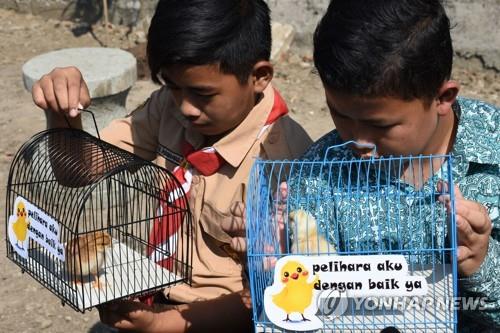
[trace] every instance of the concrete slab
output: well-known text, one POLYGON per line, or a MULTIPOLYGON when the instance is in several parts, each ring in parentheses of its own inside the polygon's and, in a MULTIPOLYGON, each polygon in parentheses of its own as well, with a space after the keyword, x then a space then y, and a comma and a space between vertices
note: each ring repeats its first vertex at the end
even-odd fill
MULTIPOLYGON (((24 85, 27 90, 31 91, 33 84, 45 74, 57 67, 75 66, 80 70, 87 84, 92 101, 91 108, 96 119, 98 129, 102 129, 112 120, 126 115, 125 104, 128 92, 137 79, 137 71, 136 58, 130 53, 120 49, 114 48, 90 47, 86 48, 70 48, 49 52, 35 57, 26 62, 22 68, 24 85)), ((90 133, 96 135, 95 125, 91 117, 86 112, 82 117, 84 129, 90 133)))
POLYGON ((73 48, 63 49, 46 53, 35 57, 26 62, 22 68, 24 84, 27 90, 30 91, 34 83, 43 75, 49 72, 56 67, 76 66, 81 72, 88 86, 91 98, 107 97, 124 91, 128 89, 135 83, 137 76, 135 57, 130 53, 120 49, 112 48, 89 47, 87 48, 73 48))

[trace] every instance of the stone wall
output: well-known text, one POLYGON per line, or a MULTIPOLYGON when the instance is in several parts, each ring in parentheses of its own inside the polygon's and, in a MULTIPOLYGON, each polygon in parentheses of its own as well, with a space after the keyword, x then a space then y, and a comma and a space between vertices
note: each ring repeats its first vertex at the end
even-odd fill
POLYGON ((448 2, 447 9, 453 27, 452 32, 452 36, 455 50, 458 55, 467 58, 473 57, 480 59, 484 67, 494 69, 500 72, 500 0, 456 0, 448 2))
MULTIPOLYGON (((455 49, 459 56, 467 58, 473 57, 479 59, 486 68, 493 68, 500 72, 500 0, 447 0, 446 7, 454 27, 452 33, 455 49)), ((273 20, 292 24, 295 30, 295 46, 305 50, 311 49, 313 32, 317 22, 328 5, 329 0, 266 0, 272 11, 273 20)), ((85 20, 92 23, 97 22, 102 16, 102 0, 0 0, 0 7, 37 15, 43 15, 48 17, 77 20, 85 20)), ((108 0, 109 8, 109 18, 112 23, 133 26, 145 30, 158 0, 108 0)))

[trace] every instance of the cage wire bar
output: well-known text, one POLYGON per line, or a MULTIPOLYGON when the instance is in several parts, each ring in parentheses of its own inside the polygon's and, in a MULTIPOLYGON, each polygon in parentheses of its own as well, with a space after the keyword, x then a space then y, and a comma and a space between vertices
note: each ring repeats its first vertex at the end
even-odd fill
POLYGON ((192 219, 186 197, 181 194, 179 199, 172 201, 168 196, 174 191, 182 191, 181 185, 169 171, 126 151, 98 139, 83 131, 72 129, 53 129, 37 134, 22 146, 14 158, 9 174, 6 199, 6 229, 7 257, 61 299, 62 303, 82 312, 102 303, 121 298, 144 295, 177 283, 190 283, 192 256, 192 219), (23 257, 14 247, 22 248, 17 242, 14 246, 8 239, 14 228, 8 219, 14 210, 14 219, 20 201, 31 208, 27 230, 27 254, 23 257), (60 243, 63 254, 59 257, 50 251, 49 246, 42 241, 51 233, 38 226, 38 222, 48 225, 56 236, 52 244, 60 243), (168 224, 166 231, 178 226, 178 231, 172 235, 154 235, 153 230, 155 222, 168 224), (166 260, 163 267, 154 262, 159 260, 166 260))
POLYGON ((276 161, 256 160, 250 175, 247 203, 248 268, 253 308, 253 318, 257 332, 281 332, 286 330, 271 323, 264 310, 264 290, 273 283, 274 273, 273 265, 280 258, 290 255, 316 256, 321 255, 333 255, 348 256, 382 254, 401 254, 407 260, 409 275, 424 275, 430 286, 427 296, 435 302, 424 309, 412 308, 376 308, 356 307, 356 302, 348 296, 342 312, 334 316, 317 312, 323 323, 322 332, 368 332, 379 331, 387 327, 394 327, 403 332, 456 332, 457 312, 455 308, 443 309, 442 303, 453 299, 457 294, 456 237, 452 166, 452 158, 448 155, 434 156, 398 157, 340 160, 306 161, 276 161), (443 204, 437 200, 442 193, 450 196, 452 210, 449 216, 443 204), (307 212, 306 219, 292 221, 290 216, 297 211, 307 212), (278 192, 283 183, 287 184, 288 195, 283 201, 278 192), (278 218, 282 209, 285 223, 283 230, 278 227, 278 218), (326 247, 316 240, 306 238, 322 238, 328 243, 326 247), (437 191, 439 181, 444 181, 441 192, 437 191), (302 248, 296 244, 306 244, 302 248))

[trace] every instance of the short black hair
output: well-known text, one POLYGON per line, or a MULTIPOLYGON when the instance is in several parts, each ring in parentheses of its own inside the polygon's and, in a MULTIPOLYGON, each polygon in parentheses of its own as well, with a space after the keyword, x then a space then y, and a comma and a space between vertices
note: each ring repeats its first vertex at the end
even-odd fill
POLYGON ((453 52, 450 34, 450 22, 439 0, 333 0, 317 27, 314 36, 314 62, 324 85, 333 90, 365 97, 396 97, 405 100, 411 100, 417 98, 430 101, 435 98, 442 83, 450 78, 453 58, 453 52))
POLYGON ((219 64, 222 72, 235 75, 242 84, 246 82, 255 64, 261 60, 269 60, 271 49, 271 27, 269 6, 262 0, 160 0, 158 4, 149 29, 147 51, 148 62, 153 81, 160 83, 158 76, 163 68, 176 64, 193 65, 219 64))

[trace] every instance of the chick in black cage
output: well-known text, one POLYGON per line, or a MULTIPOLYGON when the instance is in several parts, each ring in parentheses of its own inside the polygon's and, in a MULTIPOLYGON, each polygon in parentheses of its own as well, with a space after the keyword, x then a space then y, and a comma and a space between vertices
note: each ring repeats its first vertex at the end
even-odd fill
MULTIPOLYGON (((193 243, 190 284, 169 284, 159 293, 141 298, 142 302, 127 299, 99 305, 101 321, 116 328, 143 331, 192 331, 249 332, 253 330, 243 244, 245 232, 244 205, 247 181, 254 157, 269 159, 293 159, 299 157, 312 142, 304 130, 289 117, 286 104, 272 84, 273 68, 270 62, 271 36, 269 9, 264 1, 237 0, 231 1, 178 1, 160 0, 148 33, 148 61, 153 80, 161 86, 144 104, 125 118, 114 121, 99 134, 106 143, 90 147, 64 142, 65 152, 73 151, 71 162, 61 165, 52 162, 60 181, 76 189, 88 186, 97 186, 102 188, 89 202, 84 225, 91 226, 92 232, 106 232, 112 236, 110 243, 102 242, 87 247, 103 250, 104 256, 94 255, 97 262, 104 261, 104 274, 98 264, 90 270, 94 280, 101 278, 99 285, 110 284, 106 272, 116 269, 106 261, 121 255, 116 243, 126 238, 128 247, 147 247, 147 256, 169 270, 179 266, 179 260, 172 262, 172 254, 184 252, 179 240, 189 237, 193 243), (151 223, 130 224, 129 219, 120 221, 121 226, 116 230, 101 221, 119 221, 123 216, 138 215, 138 211, 155 209, 151 223), (130 158, 124 150, 171 171, 172 179, 160 172, 144 173, 145 166, 136 160, 131 160, 123 167, 122 159, 130 158), (193 219, 193 230, 188 236, 186 227, 181 233, 183 207, 187 207, 193 219), (79 176, 67 175, 64 166, 73 163, 86 166, 79 176), (141 201, 135 197, 153 193, 161 193, 159 200, 141 201), (122 171, 112 180, 101 177, 117 168, 122 171), (107 200, 106 193, 113 193, 112 202, 104 208, 102 202, 107 200)), ((82 128, 79 106, 88 107, 90 100, 86 84, 77 68, 58 68, 44 76, 33 86, 34 103, 46 111, 49 128, 82 128)), ((60 141, 52 156, 59 154, 63 145, 60 141)), ((125 283, 132 285, 138 281, 128 279, 125 283)), ((54 140, 66 140, 67 133, 54 140)))
POLYGON ((191 270, 192 234, 192 219, 181 185, 169 171, 126 151, 98 139, 80 130, 64 128, 56 128, 37 134, 22 146, 12 162, 7 190, 7 215, 10 206, 14 208, 13 214, 7 217, 7 256, 47 288, 60 297, 63 303, 83 312, 98 305, 125 297, 134 297, 178 283, 189 283, 191 270), (179 197, 172 201, 168 195, 175 192, 179 197), (169 264, 158 265, 160 259, 169 264), (173 230, 170 237, 166 237, 169 230, 173 230))
POLYGON ((111 245, 111 236, 105 232, 94 232, 96 233, 85 234, 68 241, 66 245, 66 252, 67 268, 76 281, 82 283, 81 278, 84 276, 92 276, 95 278, 94 283, 97 288, 101 288, 99 281, 98 274, 104 263, 105 250, 111 245))

